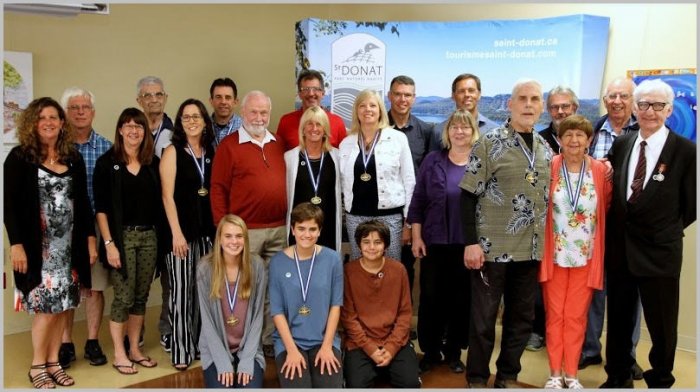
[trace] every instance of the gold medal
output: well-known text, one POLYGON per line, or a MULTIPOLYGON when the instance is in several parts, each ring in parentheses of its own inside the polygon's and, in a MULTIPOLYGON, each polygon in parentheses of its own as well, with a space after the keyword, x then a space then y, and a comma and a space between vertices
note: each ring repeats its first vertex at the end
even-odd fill
POLYGON ((360 177, 361 180, 366 182, 371 180, 370 179, 372 178, 371 175, 365 172, 360 177))
POLYGON ((319 205, 322 201, 321 197, 315 196, 310 199, 311 203, 315 205, 319 205))
POLYGON ((240 320, 236 317, 232 315, 227 318, 226 322, 228 325, 235 326, 239 323, 240 320))
POLYGON ((206 188, 202 187, 197 190, 198 195, 203 197, 208 195, 208 190, 206 188))
POLYGON ((298 313, 303 316, 307 316, 310 315, 311 311, 310 307, 304 304, 299 308, 298 313))
POLYGON ((528 170, 525 177, 528 182, 533 185, 535 185, 537 181, 537 172, 536 172, 533 170, 528 170))

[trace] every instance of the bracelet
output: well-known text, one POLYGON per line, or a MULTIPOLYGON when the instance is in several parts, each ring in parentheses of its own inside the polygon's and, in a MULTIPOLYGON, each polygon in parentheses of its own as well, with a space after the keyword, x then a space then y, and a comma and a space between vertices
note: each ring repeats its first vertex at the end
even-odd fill
POLYGON ((108 240, 105 240, 104 243, 105 247, 114 242, 113 241, 112 239, 108 240))

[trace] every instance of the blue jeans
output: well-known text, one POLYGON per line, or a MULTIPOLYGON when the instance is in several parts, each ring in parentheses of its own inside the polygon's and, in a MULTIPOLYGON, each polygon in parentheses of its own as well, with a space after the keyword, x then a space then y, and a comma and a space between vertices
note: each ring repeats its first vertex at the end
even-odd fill
MULTIPOLYGON (((235 375, 235 380, 233 385, 228 388, 263 388, 264 372, 258 362, 254 360, 254 373, 252 378, 246 386, 242 386, 237 383, 237 372, 235 375)), ((204 383, 206 388, 226 388, 217 380, 218 372, 214 363, 212 363, 209 367, 204 370, 204 383)), ((238 371, 237 370, 238 358, 234 354, 234 372, 238 371)))

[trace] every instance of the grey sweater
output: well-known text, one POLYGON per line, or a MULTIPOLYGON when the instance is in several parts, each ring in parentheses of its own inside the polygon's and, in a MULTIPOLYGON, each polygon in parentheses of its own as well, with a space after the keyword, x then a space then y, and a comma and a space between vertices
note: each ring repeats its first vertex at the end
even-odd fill
MULTIPOLYGON (((225 326, 219 298, 210 298, 211 280, 211 256, 208 254, 201 258, 197 266, 197 286, 202 324, 199 340, 199 346, 202 368, 206 369, 214 362, 218 375, 227 372, 233 372, 233 356, 229 350, 225 332, 225 326)), ((254 361, 257 361, 261 368, 265 370, 265 360, 263 354, 261 342, 261 335, 263 320, 263 309, 266 278, 263 267, 263 261, 257 256, 251 254, 254 273, 254 283, 249 301, 244 328, 244 334, 237 353, 239 359, 238 372, 254 375, 254 361)))

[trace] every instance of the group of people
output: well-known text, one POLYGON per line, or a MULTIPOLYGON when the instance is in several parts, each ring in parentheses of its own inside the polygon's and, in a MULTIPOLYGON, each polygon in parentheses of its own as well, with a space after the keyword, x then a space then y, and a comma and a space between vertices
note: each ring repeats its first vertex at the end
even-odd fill
POLYGON ((683 229, 695 221, 695 146, 664 126, 673 109, 673 90, 662 81, 624 82, 625 92, 605 92, 607 115, 596 127, 575 112, 579 104, 572 90, 558 85, 545 97, 537 80, 518 79, 508 100, 509 118, 501 125, 477 112, 482 82, 473 74, 457 75, 451 87, 456 109, 442 124, 427 124, 410 113, 416 96, 414 80, 402 75, 391 80, 388 111, 379 93, 365 89, 355 98, 350 125, 320 106, 326 88, 321 72, 304 69, 296 79, 301 108, 281 117, 277 131, 270 132, 271 100, 263 91, 250 91, 239 102, 237 87, 230 78, 215 79, 210 88, 211 115, 202 101, 187 98, 179 107, 173 124, 164 111, 167 96, 161 79, 146 76, 137 85, 139 108, 126 108, 118 118, 113 145, 92 129, 95 95, 80 88, 67 89, 59 103, 50 98, 36 98, 20 116, 18 143, 5 160, 5 222, 15 276, 16 309, 32 313, 33 358, 28 377, 36 389, 75 384, 65 370, 76 357, 71 335, 73 311, 85 297, 88 328, 85 356, 93 366, 108 362, 97 340, 104 303, 103 292, 110 283, 115 291, 108 323, 114 349, 113 368, 125 375, 158 365, 141 351, 145 310, 152 280, 159 275, 164 298, 159 323, 160 340, 176 369, 184 370, 200 358, 206 387, 262 387, 265 357, 274 358, 282 387, 371 387, 382 373, 394 387, 420 388, 420 374, 445 361, 453 373, 465 372, 469 387, 486 388, 499 308, 503 305, 503 329, 494 387, 516 387, 521 357, 531 335, 538 294, 542 299, 543 337, 552 371, 545 388, 583 388, 577 377, 595 293, 607 286, 608 308, 607 387, 631 386, 635 362, 632 338, 640 301, 652 340, 651 367, 643 376, 650 387, 672 386, 683 229), (413 264, 420 259, 418 340, 423 356, 419 362, 411 340, 413 264), (552 116, 550 127, 538 134, 533 128, 546 108, 552 116), (344 233, 350 244, 349 262, 343 263, 340 251, 344 233), (628 109, 637 117, 619 121, 628 109), (468 348, 466 365, 460 358, 468 348))

